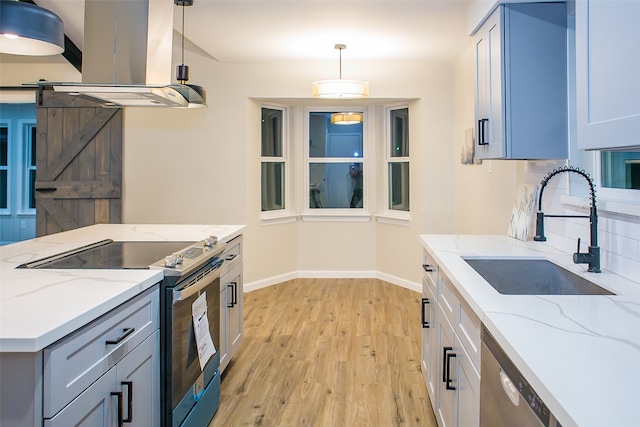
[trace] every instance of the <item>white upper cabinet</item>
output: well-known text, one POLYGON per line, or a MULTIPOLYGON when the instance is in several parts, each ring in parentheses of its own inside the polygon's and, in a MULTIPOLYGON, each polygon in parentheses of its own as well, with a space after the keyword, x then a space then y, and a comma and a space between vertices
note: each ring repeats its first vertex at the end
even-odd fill
POLYGON ((593 149, 640 148, 640 2, 627 0, 576 0, 576 84, 577 144, 580 149, 595 150, 593 149))
POLYGON ((476 56, 476 109, 475 156, 481 159, 564 159, 568 157, 567 31, 567 12, 565 3, 524 3, 500 5, 481 26, 474 36, 476 56))

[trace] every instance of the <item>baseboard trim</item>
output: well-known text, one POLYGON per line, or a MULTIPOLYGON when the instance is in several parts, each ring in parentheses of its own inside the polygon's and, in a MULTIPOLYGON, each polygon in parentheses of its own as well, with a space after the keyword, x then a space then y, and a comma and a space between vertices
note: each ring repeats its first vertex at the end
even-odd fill
POLYGON ((376 278, 393 284, 416 292, 422 292, 422 288, 420 284, 389 274, 376 271, 316 271, 302 270, 279 275, 244 284, 244 292, 249 292, 298 278, 376 278))

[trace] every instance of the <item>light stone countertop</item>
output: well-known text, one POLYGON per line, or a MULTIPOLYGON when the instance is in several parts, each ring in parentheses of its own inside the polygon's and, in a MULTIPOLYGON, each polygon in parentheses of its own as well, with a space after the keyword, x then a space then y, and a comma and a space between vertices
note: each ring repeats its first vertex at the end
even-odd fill
POLYGON ((586 272, 586 265, 574 265, 570 254, 559 251, 539 242, 523 242, 504 236, 443 235, 421 235, 421 242, 483 323, 517 366, 541 398, 564 427, 640 426, 640 402, 637 391, 640 381, 640 284, 605 271, 599 274, 586 272), (528 257, 545 258, 615 293, 615 296, 595 296, 547 295, 543 296, 501 295, 463 260, 462 256, 509 257, 528 257))
POLYGON ((15 269, 18 265, 53 255, 105 239, 121 241, 199 241, 214 234, 222 241, 228 241, 242 233, 244 225, 181 225, 159 224, 98 224, 0 247, 0 352, 37 352, 102 315, 159 282, 163 277, 162 270, 119 270, 109 269, 97 270, 15 269))

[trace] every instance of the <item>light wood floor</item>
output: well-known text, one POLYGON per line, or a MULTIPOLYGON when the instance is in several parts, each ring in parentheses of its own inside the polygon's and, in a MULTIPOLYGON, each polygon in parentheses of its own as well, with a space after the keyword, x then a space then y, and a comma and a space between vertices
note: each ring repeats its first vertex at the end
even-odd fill
POLYGON ((246 426, 336 427, 385 426, 436 426, 420 367, 420 294, 379 280, 371 279, 298 279, 244 294, 244 341, 222 377, 220 407, 209 427, 246 426))

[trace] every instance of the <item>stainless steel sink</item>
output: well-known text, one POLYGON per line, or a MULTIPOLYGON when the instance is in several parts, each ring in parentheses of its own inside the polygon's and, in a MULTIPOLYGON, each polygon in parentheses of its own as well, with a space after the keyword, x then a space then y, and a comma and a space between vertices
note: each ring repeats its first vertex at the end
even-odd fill
POLYGON ((512 295, 616 295, 611 292, 582 277, 575 274, 545 259, 511 258, 470 258, 462 258, 493 287, 501 294, 512 295))

